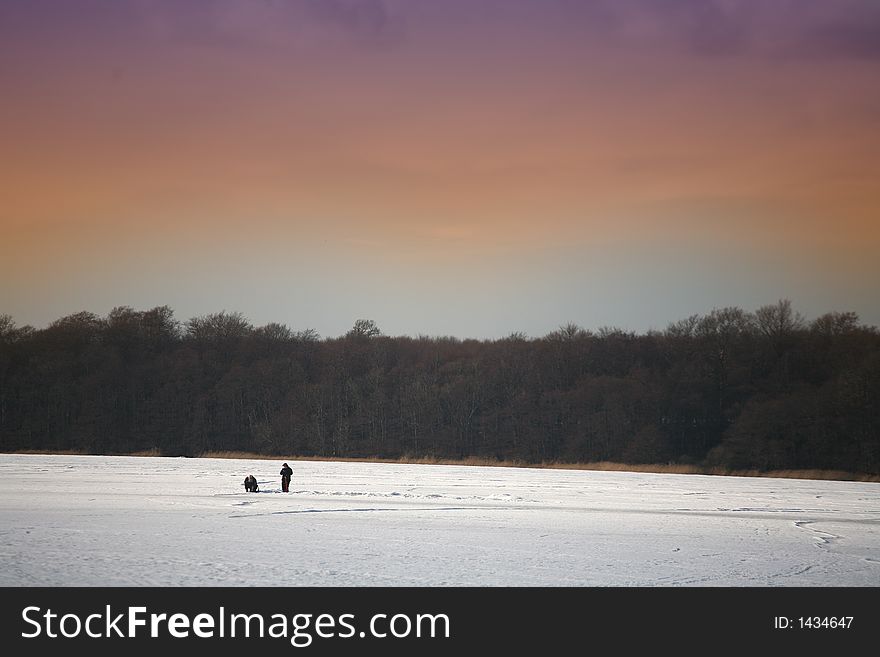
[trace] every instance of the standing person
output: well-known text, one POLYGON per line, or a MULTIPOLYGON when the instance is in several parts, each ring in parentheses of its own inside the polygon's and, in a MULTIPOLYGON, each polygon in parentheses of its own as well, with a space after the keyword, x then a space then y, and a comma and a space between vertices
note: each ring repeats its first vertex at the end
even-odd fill
POLYGON ((293 472, 286 462, 285 462, 280 472, 282 479, 282 488, 283 492, 289 492, 289 485, 293 472))

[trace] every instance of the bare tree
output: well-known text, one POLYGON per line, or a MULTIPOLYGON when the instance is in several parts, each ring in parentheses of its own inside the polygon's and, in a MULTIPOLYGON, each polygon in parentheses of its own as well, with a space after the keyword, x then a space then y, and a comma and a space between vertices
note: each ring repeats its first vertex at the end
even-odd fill
POLYGON ((789 300, 783 299, 774 304, 762 306, 755 313, 755 321, 760 332, 767 337, 776 340, 782 337, 789 335, 795 331, 804 328, 804 319, 800 314, 793 311, 789 300))
POLYGON ((292 340, 294 335, 290 328, 283 324, 273 322, 254 329, 254 335, 267 340, 277 342, 284 342, 292 340))
POLYGON ((0 343, 11 342, 15 339, 16 331, 16 323, 10 315, 6 314, 0 314, 0 343))
POLYGON ((245 337, 253 331, 253 327, 240 312, 227 313, 225 310, 220 312, 192 318, 186 324, 186 331, 188 336, 197 340, 212 340, 245 337))
POLYGON ((307 343, 318 342, 320 339, 320 334, 316 330, 311 328, 309 328, 299 331, 294 334, 294 339, 301 342, 309 342, 307 343))
POLYGON ((674 338, 690 338, 695 335, 702 319, 699 314, 695 314, 684 319, 670 323, 665 331, 666 336, 674 338))
POLYGON ((379 336, 382 334, 374 320, 366 319, 358 319, 346 335, 347 338, 371 338, 379 336))
POLYGON ((591 335, 590 333, 575 323, 568 322, 546 336, 545 339, 549 341, 562 342, 568 342, 588 337, 591 335))
POLYGON ((527 461, 621 459, 626 462, 665 461, 729 467, 810 467, 880 473, 880 331, 858 324, 856 313, 827 313, 806 327, 785 301, 752 314, 735 307, 721 308, 671 324, 667 331, 637 334, 608 328, 592 335, 571 322, 544 339, 528 339, 518 333, 497 341, 444 337, 381 337, 374 322, 360 319, 346 337, 321 341, 313 330, 295 332, 280 323, 254 328, 237 312, 193 317, 182 332, 167 306, 143 312, 121 305, 102 318, 86 312, 64 317, 41 331, 18 327, 9 315, 0 315, 0 450, 75 449, 95 453, 122 453, 155 448, 167 455, 197 455, 207 450, 235 449, 287 455, 484 457, 527 461), (771 348, 778 336, 784 352, 771 348))
POLYGON ((857 330, 859 326, 859 316, 854 312, 831 312, 822 315, 813 321, 810 327, 813 332, 821 335, 830 336, 842 335, 857 330))

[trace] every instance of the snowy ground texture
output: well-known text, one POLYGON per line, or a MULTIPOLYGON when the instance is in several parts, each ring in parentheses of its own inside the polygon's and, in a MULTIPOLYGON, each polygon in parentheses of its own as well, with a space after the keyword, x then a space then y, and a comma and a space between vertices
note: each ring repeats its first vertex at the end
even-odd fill
POLYGON ((0 586, 794 586, 880 586, 880 484, 781 479, 510 468, 289 461, 295 473, 289 494, 280 492, 280 461, 88 456, 0 455, 0 586), (260 492, 245 493, 242 480, 251 472, 259 480, 260 492))

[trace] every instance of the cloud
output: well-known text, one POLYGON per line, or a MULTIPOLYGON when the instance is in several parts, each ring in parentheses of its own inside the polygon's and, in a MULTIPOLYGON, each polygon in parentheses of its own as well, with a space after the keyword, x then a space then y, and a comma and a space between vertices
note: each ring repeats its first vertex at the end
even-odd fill
POLYGON ((401 40, 403 33, 403 22, 399 15, 390 13, 383 0, 176 0, 140 0, 147 16, 162 23, 177 39, 200 45, 282 47, 291 45, 301 47, 323 45, 330 41, 340 41, 364 47, 387 46, 401 40))
POLYGON ((798 49, 805 55, 815 57, 849 58, 856 59, 880 59, 880 15, 866 22, 839 22, 817 26, 806 34, 799 40, 798 49))
POLYGON ((103 43, 116 40, 129 44, 142 42, 232 49, 241 48, 275 48, 289 46, 322 46, 330 42, 354 44, 363 47, 389 46, 400 41, 405 33, 403 15, 407 5, 393 12, 385 0, 82 0, 74 3, 56 0, 11 0, 0 4, 0 37, 27 39, 36 37, 53 42, 103 43))
POLYGON ((503 2, 469 2, 446 0, 447 12, 457 12, 459 21, 516 22, 536 30, 546 30, 548 34, 573 32, 588 37, 590 42, 631 49, 662 47, 675 49, 703 56, 727 56, 740 54, 748 49, 751 41, 751 19, 762 6, 754 2, 730 0, 509 0, 503 2))
POLYGON ((753 40, 751 28, 755 10, 754 4, 749 2, 726 2, 707 0, 667 0, 661 3, 643 0, 632 4, 638 11, 648 14, 657 22, 661 30, 687 51, 697 55, 713 57, 738 55, 747 52, 753 40))
MULTIPOLYGON (((880 3, 875 0, 776 0, 586 0, 511 0, 507 6, 527 7, 533 15, 555 13, 562 24, 590 30, 591 36, 619 48, 648 49, 673 49, 698 57, 714 58, 759 54, 772 57, 789 54, 817 58, 880 59, 880 3)), ((456 5, 463 13, 468 11, 466 5, 456 5)))
POLYGON ((342 31, 361 44, 372 45, 387 45, 399 41, 403 35, 403 20, 400 14, 392 15, 383 0, 305 0, 305 8, 309 17, 313 20, 325 25, 334 27, 342 31))

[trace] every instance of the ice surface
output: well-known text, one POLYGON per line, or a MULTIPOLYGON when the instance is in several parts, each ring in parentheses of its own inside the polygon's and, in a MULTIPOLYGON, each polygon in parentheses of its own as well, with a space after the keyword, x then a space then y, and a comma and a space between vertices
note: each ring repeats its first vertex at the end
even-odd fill
POLYGON ((287 460, 295 472, 289 494, 280 490, 281 461, 87 456, 0 455, 0 585, 11 586, 307 586, 879 586, 880 578, 880 483, 538 469, 304 461, 287 460), (246 494, 242 481, 249 472, 257 477, 261 491, 246 494))

